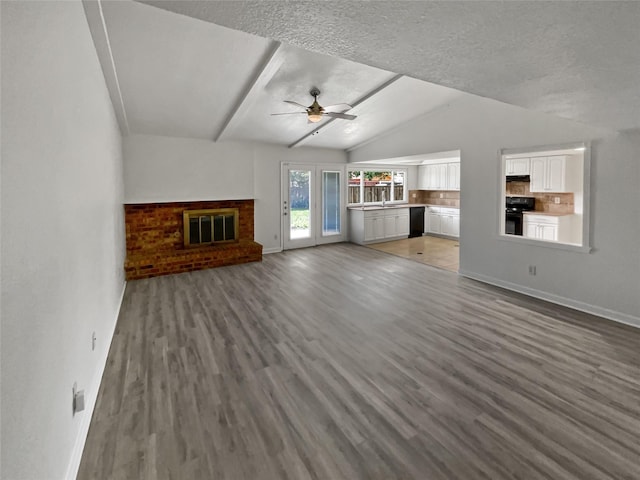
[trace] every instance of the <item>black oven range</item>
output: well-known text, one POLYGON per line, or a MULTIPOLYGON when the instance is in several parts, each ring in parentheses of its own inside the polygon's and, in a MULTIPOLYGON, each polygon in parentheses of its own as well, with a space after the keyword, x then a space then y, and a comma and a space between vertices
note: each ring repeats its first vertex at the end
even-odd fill
POLYGON ((533 211, 535 208, 535 197, 523 197, 507 196, 506 199, 505 234, 523 236, 523 211, 533 211))

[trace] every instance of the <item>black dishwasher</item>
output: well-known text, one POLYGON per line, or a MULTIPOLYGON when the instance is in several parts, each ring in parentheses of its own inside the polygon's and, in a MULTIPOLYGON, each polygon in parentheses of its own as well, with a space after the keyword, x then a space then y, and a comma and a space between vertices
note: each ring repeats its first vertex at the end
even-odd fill
POLYGON ((410 207, 410 229, 409 238, 415 237, 422 236, 424 231, 425 206, 420 207, 410 207))

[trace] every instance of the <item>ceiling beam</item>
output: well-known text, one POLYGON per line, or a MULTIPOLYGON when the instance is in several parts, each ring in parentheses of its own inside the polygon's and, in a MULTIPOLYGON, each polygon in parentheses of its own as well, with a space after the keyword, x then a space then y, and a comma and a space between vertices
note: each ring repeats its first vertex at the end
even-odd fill
MULTIPOLYGON (((397 74, 376 88, 357 100, 356 102, 352 103, 352 109, 347 111, 349 112, 358 106, 374 96, 404 76, 401 74, 397 74)), ((319 126, 303 136, 288 146, 288 148, 292 148, 298 146, 307 141, 317 134, 321 130, 325 128, 337 119, 331 118, 319 126)))
POLYGON ((230 112, 220 130, 214 138, 215 142, 229 137, 238 126, 257 100, 259 95, 277 72, 285 60, 283 50, 280 48, 282 43, 274 41, 264 56, 262 61, 257 69, 252 82, 248 86, 234 107, 230 112))
POLYGON ((99 60, 114 110, 120 129, 122 136, 129 136, 130 130, 120 87, 106 24, 103 13, 101 1, 87 0, 82 0, 83 5, 94 44, 99 60))

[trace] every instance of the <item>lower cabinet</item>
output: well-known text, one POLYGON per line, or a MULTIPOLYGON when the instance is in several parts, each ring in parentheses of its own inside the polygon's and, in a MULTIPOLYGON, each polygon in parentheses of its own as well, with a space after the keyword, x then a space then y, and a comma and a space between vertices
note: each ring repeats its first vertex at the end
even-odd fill
POLYGON ((364 221, 364 241, 380 240, 385 238, 385 228, 384 217, 378 216, 365 216, 364 221))
POLYGON ((359 244, 380 242, 392 239, 407 238, 410 230, 409 208, 387 208, 378 210, 369 210, 349 209, 349 223, 350 241, 359 244))
POLYGON ((410 221, 408 209, 402 209, 401 213, 394 214, 390 212, 384 217, 385 221, 384 228, 385 238, 389 238, 401 236, 404 237, 408 237, 410 230, 410 221))
POLYGON ((543 215, 539 215, 524 213, 523 232, 524 237, 538 240, 567 243, 571 242, 572 232, 572 215, 555 216, 543 215))
POLYGON ((460 219, 459 208, 441 207, 428 207, 426 211, 426 224, 425 229, 427 233, 432 233, 454 237, 459 237, 460 230, 459 225, 460 219))
POLYGON ((441 234, 451 236, 459 237, 459 215, 449 215, 443 214, 441 218, 441 234))
POLYGON ((441 233, 441 216, 438 209, 436 209, 429 207, 427 211, 428 221, 426 224, 426 231, 429 233, 441 233))

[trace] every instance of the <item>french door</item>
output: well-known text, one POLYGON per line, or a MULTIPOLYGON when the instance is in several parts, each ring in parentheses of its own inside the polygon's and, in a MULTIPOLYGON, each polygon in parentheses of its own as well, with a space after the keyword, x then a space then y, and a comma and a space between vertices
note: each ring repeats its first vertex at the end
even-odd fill
POLYGON ((283 177, 282 182, 283 189, 282 198, 283 249, 289 249, 307 247, 326 243, 343 241, 345 237, 344 215, 345 209, 343 190, 344 167, 340 165, 330 166, 326 165, 293 164, 283 163, 282 168, 283 177))

